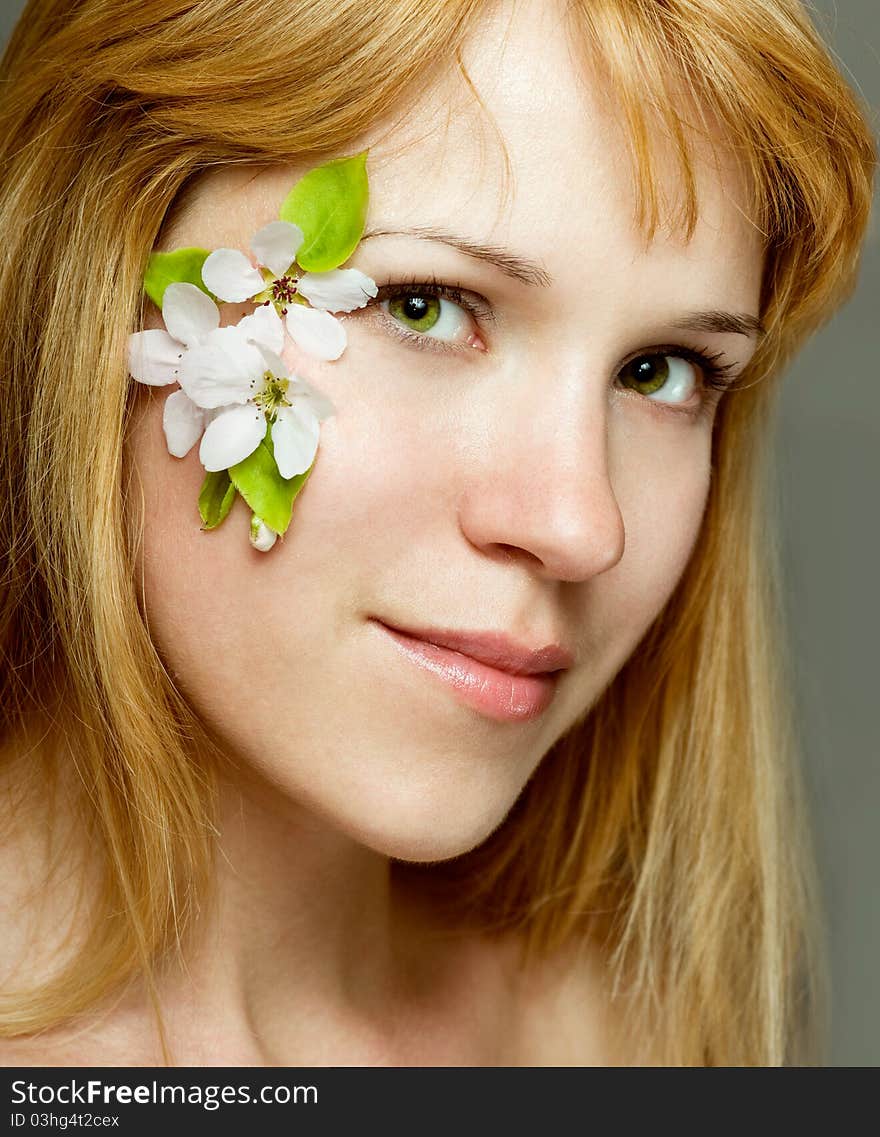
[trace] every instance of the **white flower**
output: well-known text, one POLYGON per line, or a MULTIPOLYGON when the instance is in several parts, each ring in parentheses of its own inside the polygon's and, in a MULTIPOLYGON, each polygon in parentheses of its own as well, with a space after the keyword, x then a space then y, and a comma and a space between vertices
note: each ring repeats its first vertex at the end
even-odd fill
MULTIPOLYGON (((166 286, 161 309, 166 330, 152 329, 132 334, 129 339, 128 350, 129 372, 135 380, 150 385, 167 385, 178 381, 181 364, 187 352, 198 345, 219 326, 220 316, 217 306, 203 291, 190 283, 176 282, 166 286)), ((184 392, 176 391, 167 398, 163 410, 163 425, 169 451, 173 456, 184 457, 201 435, 211 416, 191 402, 184 392)))
MULTIPOLYGON (((232 401, 227 388, 222 388, 220 401, 202 394, 194 401, 184 389, 173 392, 165 401, 163 412, 163 425, 169 452, 176 457, 184 457, 203 434, 207 426, 217 415, 224 404, 232 401)), ((260 308, 253 314, 242 319, 236 326, 224 328, 215 327, 198 341, 198 346, 208 345, 214 365, 222 373, 224 368, 223 351, 228 352, 234 360, 237 352, 249 350, 254 344, 263 343, 271 349, 281 350, 284 336, 281 320, 271 308, 260 308)), ((183 356, 180 356, 174 378, 179 382, 183 356)), ((209 393, 216 395, 217 383, 209 393)))
POLYGON ((185 457, 201 436, 215 412, 203 409, 194 404, 182 390, 178 390, 167 396, 163 409, 163 427, 169 452, 176 457, 185 457))
POLYGON ((169 284, 163 294, 162 311, 165 330, 153 329, 132 334, 129 339, 128 361, 130 374, 138 381, 150 385, 164 385, 176 382, 180 363, 186 350, 201 342, 206 335, 220 325, 220 314, 218 308, 206 294, 194 285, 180 282, 169 284))
POLYGON ((357 269, 336 269, 323 273, 296 273, 295 257, 304 239, 301 229, 290 222, 274 221, 260 229, 249 244, 261 272, 241 251, 225 248, 216 250, 209 255, 202 268, 202 278, 207 288, 222 300, 235 303, 264 297, 286 320, 288 332, 302 350, 313 357, 324 360, 336 360, 346 347, 346 329, 329 313, 351 311, 362 306, 378 293, 376 283, 357 269), (297 302, 296 296, 303 297, 312 307, 297 302))
POLYGON ((215 329, 183 357, 178 377, 182 390, 192 404, 210 414, 199 450, 200 461, 208 472, 227 469, 248 457, 263 439, 270 423, 275 461, 282 476, 288 479, 307 470, 316 456, 321 421, 333 413, 334 407, 326 397, 301 379, 291 377, 279 354, 283 346, 283 327, 274 309, 262 307, 233 326, 215 329))
POLYGON ((268 552, 274 545, 278 535, 272 530, 254 513, 250 525, 249 539, 252 546, 257 550, 261 552, 268 552))

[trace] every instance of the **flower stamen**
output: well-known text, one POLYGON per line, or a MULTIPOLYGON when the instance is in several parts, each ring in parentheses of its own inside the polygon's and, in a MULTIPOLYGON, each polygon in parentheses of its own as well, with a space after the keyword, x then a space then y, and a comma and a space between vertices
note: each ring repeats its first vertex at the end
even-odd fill
POLYGON ((281 310, 294 301, 297 291, 298 277, 291 275, 284 275, 274 280, 271 286, 271 298, 277 309, 281 310))
POLYGON ((252 397, 252 401, 262 410, 268 421, 272 422, 279 407, 292 405, 285 396, 289 386, 289 379, 276 377, 269 370, 264 373, 264 385, 260 391, 252 397))

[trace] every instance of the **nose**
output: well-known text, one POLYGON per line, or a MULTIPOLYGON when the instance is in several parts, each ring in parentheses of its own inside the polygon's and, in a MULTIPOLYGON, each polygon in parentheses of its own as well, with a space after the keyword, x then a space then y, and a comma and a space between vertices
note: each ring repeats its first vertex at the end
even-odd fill
POLYGON ((577 387, 570 385, 555 401, 545 386, 542 400, 533 388, 502 408, 493 406, 490 412, 491 430, 482 432, 480 460, 474 465, 458 501, 459 526, 470 543, 489 555, 518 558, 545 577, 570 582, 586 581, 619 563, 625 547, 624 520, 614 492, 609 464, 608 423, 605 389, 601 383, 586 392, 582 381, 577 387))

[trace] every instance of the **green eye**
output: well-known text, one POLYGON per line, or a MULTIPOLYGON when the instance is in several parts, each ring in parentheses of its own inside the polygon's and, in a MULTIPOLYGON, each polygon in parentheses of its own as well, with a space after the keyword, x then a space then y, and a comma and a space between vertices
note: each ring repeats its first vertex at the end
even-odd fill
POLYGON ((640 356, 626 364, 620 373, 620 377, 625 386, 629 386, 646 395, 651 394, 658 390, 668 381, 670 373, 669 361, 670 357, 662 355, 640 356))
POLYGON ((440 318, 441 304, 438 297, 414 294, 406 294, 389 300, 388 310, 391 315, 405 325, 415 331, 423 332, 430 331, 440 318))
POLYGON ((673 352, 665 353, 659 351, 636 357, 624 366, 618 376, 623 385, 657 402, 681 405, 693 400, 694 393, 700 386, 700 369, 687 358, 673 352))
POLYGON ((390 333, 411 346, 440 350, 468 347, 486 351, 476 317, 479 313, 485 319, 491 319, 491 308, 475 294, 463 295, 458 287, 453 288, 436 282, 424 283, 414 281, 389 283, 379 289, 379 306, 388 317, 387 329, 390 333))

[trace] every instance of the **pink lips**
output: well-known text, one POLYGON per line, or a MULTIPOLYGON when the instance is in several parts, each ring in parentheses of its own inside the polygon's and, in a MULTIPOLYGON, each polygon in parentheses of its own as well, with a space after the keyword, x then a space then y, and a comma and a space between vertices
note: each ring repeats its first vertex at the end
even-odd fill
POLYGON ((523 648, 502 633, 459 632, 440 629, 400 629, 375 621, 410 660, 442 679, 454 689, 464 702, 491 718, 500 721, 528 721, 540 715, 550 704, 557 688, 559 671, 573 664, 573 653, 555 644, 536 649, 523 648))

